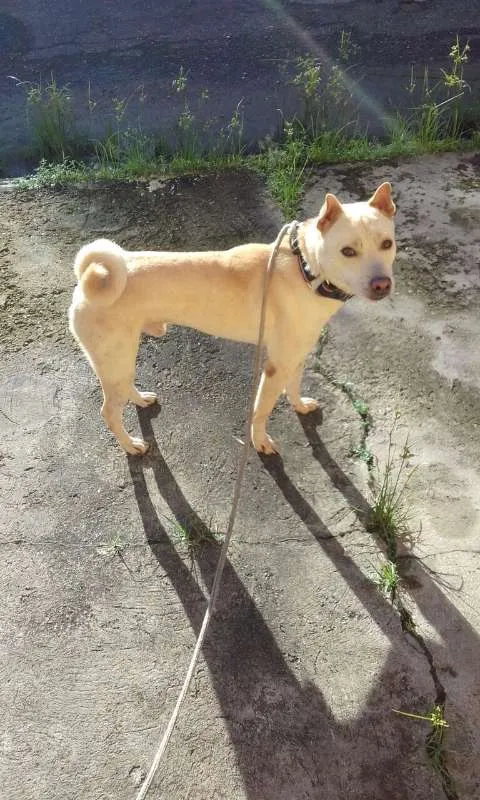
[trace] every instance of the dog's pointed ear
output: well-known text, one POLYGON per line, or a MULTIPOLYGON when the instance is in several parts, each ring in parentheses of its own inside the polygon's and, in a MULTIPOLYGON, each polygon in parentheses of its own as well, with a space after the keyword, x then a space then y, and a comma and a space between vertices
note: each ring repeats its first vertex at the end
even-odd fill
POLYGON ((342 206, 334 194, 327 193, 317 221, 317 227, 323 234, 336 222, 343 212, 342 206))
POLYGON ((375 208, 388 217, 393 217, 396 211, 396 207, 391 197, 391 186, 389 182, 383 182, 377 189, 369 201, 369 205, 375 208))

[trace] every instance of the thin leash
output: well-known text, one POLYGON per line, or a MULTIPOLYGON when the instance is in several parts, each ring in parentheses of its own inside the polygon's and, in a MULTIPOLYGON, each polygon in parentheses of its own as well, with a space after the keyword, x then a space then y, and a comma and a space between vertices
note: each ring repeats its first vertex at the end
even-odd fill
POLYGON ((220 553, 215 573, 211 592, 202 624, 185 678, 175 706, 156 752, 149 771, 136 796, 135 800, 144 800, 150 787, 174 729, 181 707, 186 697, 214 610, 220 586, 236 515, 248 456, 256 393, 259 380, 262 362, 262 350, 264 335, 266 312, 266 303, 270 279, 275 264, 275 260, 282 241, 287 232, 296 222, 284 224, 276 239, 263 277, 262 292, 262 298, 258 336, 255 353, 254 363, 247 417, 244 446, 239 461, 230 515, 225 537, 220 553))

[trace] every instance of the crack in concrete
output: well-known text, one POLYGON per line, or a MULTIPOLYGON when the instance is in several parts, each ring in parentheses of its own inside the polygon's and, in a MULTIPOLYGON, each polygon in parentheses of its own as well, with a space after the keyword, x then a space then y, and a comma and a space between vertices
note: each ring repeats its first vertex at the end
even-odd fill
MULTIPOLYGON (((434 706, 440 707, 443 718, 447 699, 446 689, 439 678, 433 655, 424 638, 416 629, 416 625, 412 615, 397 596, 394 606, 399 614, 403 631, 414 639, 427 660, 431 677, 436 691, 434 706)), ((428 759, 433 769, 437 770, 441 779, 442 787, 446 800, 458 800, 458 794, 455 787, 454 780, 450 773, 447 762, 447 753, 443 740, 443 732, 441 728, 441 738, 435 738, 439 735, 433 726, 426 737, 425 746, 428 759)))
MULTIPOLYGON (((370 486, 373 478, 374 457, 367 445, 367 440, 374 423, 367 402, 358 396, 353 386, 345 381, 339 381, 319 364, 318 359, 327 340, 328 334, 326 330, 321 339, 316 352, 317 362, 314 368, 334 388, 340 391, 349 398, 354 409, 360 418, 362 427, 359 447, 356 454, 367 465, 370 486), (361 454, 365 452, 369 454, 369 458, 363 458, 361 454)), ((433 706, 440 709, 443 719, 447 698, 446 689, 439 677, 434 658, 424 638, 417 630, 413 615, 406 607, 398 595, 397 588, 393 587, 389 594, 392 606, 399 615, 402 631, 414 640, 425 657, 436 693, 433 706)), ((443 738, 444 731, 441 727, 439 732, 433 725, 425 740, 425 748, 429 764, 438 773, 446 800, 459 800, 453 777, 450 773, 447 762, 447 752, 443 738)), ((378 545, 378 539, 386 546, 388 558, 395 564, 401 578, 402 572, 400 565, 403 555, 398 553, 396 538, 386 541, 381 535, 371 530, 367 532, 374 534, 378 545)), ((355 457, 353 450, 350 455, 355 457)), ((360 520, 364 525, 366 520, 360 520)))

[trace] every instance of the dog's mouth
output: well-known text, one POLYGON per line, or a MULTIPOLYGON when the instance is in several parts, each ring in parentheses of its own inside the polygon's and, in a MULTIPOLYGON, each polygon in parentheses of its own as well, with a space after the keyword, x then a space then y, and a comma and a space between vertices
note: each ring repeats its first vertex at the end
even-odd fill
POLYGON ((323 280, 316 290, 316 293, 328 298, 333 299, 339 300, 345 302, 355 296, 351 293, 346 292, 334 284, 327 280, 323 280))
POLYGON ((381 294, 378 293, 374 293, 370 291, 367 294, 367 298, 373 302, 377 302, 387 297, 391 294, 390 290, 386 292, 381 294))

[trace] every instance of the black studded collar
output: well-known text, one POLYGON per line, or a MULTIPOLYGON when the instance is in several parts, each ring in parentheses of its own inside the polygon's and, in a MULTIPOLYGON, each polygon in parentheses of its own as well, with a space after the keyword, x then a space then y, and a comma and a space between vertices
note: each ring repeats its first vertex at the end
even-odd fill
POLYGON ((299 224, 295 221, 291 227, 289 243, 293 254, 298 257, 300 269, 303 279, 308 283, 312 290, 317 294, 327 298, 345 302, 353 297, 354 295, 348 294, 333 284, 326 280, 322 281, 314 288, 313 283, 319 278, 312 273, 308 264, 301 251, 298 240, 298 232, 299 224))

